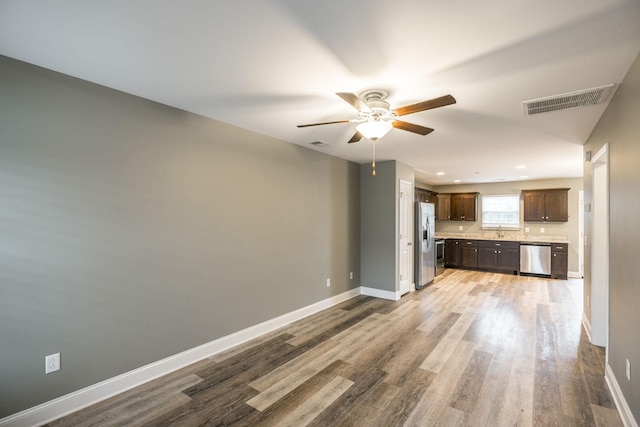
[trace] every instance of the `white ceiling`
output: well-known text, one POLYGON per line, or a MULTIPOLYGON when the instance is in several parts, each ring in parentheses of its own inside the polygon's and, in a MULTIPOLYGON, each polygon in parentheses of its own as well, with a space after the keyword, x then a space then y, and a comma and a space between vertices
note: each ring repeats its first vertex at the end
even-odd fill
POLYGON ((297 124, 355 118, 355 110, 334 94, 377 88, 388 90, 392 108, 451 93, 458 104, 405 116, 403 120, 436 129, 426 137, 395 129, 376 143, 377 160, 395 159, 415 167, 417 180, 432 185, 507 180, 582 176, 582 147, 607 105, 601 105, 525 117, 521 101, 621 82, 640 49, 640 1, 636 0, 419 0, 344 0, 340 1, 282 0, 249 0, 243 1, 185 0, 58 0, 52 1, 6 0, 0 1, 0 54, 21 60, 314 149, 309 143, 320 140, 329 146, 317 150, 364 164, 371 159, 371 142, 365 139, 352 145, 345 142, 355 133, 354 124, 338 124, 300 129, 297 124))

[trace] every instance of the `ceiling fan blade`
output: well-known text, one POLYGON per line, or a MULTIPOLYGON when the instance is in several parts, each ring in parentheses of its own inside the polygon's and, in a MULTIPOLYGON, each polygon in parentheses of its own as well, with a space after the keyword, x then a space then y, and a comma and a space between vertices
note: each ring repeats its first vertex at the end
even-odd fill
POLYGON ((352 93, 335 93, 340 97, 359 111, 367 112, 371 112, 371 110, 356 94, 352 93))
POLYGON ((409 114, 454 104, 457 102, 454 97, 450 95, 446 95, 441 97, 406 106, 397 108, 394 111, 397 116, 401 116, 409 114))
POLYGON ((340 120, 338 121, 334 121, 315 123, 309 124, 297 125, 298 128, 308 127, 315 126, 331 124, 342 123, 349 123, 352 121, 350 120, 340 120))
POLYGON ((360 141, 363 136, 358 130, 347 143, 354 143, 360 141))
POLYGON ((397 120, 392 122, 393 127, 399 129, 410 132, 422 135, 426 135, 434 131, 434 129, 402 121, 397 120))

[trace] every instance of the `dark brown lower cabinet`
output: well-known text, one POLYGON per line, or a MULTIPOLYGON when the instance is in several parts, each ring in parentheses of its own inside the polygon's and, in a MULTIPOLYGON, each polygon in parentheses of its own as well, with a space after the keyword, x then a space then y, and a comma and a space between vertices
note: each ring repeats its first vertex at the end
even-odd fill
MULTIPOLYGON (((471 269, 518 275, 520 266, 520 242, 514 241, 476 240, 470 239, 445 239, 445 267, 471 269)), ((552 244, 551 277, 566 280, 567 276, 568 245, 564 243, 552 244)))
POLYGON ((466 268, 477 268, 478 264, 478 240, 460 240, 460 266, 466 268))
POLYGON ((445 267, 460 267, 460 241, 457 239, 445 239, 445 267))
POLYGON ((566 280, 568 272, 568 244, 564 243, 552 243, 551 268, 551 277, 553 278, 566 280))
POLYGON ((478 241, 478 269, 488 270, 514 274, 518 274, 519 268, 519 242, 491 241, 478 241))

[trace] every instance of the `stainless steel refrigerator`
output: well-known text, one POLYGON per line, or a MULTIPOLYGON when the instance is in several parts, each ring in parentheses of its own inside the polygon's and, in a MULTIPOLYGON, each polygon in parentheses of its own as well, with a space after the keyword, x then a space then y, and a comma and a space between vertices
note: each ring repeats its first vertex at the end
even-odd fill
POLYGON ((435 260, 436 256, 435 251, 435 207, 433 203, 416 202, 415 227, 416 236, 415 241, 415 261, 414 265, 415 275, 415 283, 416 289, 420 289, 433 281, 435 276, 435 260))

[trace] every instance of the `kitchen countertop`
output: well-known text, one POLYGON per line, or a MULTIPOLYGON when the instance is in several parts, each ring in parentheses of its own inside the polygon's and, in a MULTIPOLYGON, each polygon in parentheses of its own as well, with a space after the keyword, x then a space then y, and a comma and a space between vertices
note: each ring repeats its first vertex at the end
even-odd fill
POLYGON ((495 241, 535 242, 548 243, 571 243, 565 236, 539 235, 512 233, 505 232, 504 236, 499 238, 496 236, 496 232, 480 233, 465 233, 443 232, 435 232, 435 238, 454 239, 490 240, 495 241))

